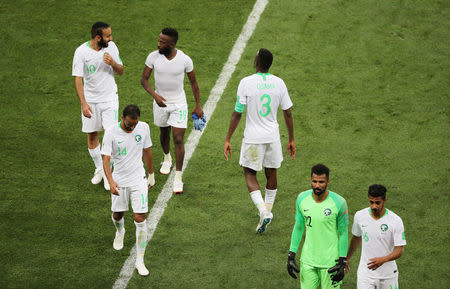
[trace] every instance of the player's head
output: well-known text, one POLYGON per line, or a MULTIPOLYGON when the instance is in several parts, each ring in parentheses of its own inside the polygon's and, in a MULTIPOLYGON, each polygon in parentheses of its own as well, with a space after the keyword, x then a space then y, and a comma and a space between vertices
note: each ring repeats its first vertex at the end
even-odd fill
POLYGON ((329 183, 329 168, 322 164, 316 164, 318 165, 314 165, 311 169, 311 183, 313 191, 317 196, 319 196, 325 192, 329 183))
POLYGON ((170 54, 175 47, 178 39, 178 31, 173 28, 167 27, 163 29, 162 30, 158 39, 158 49, 160 54, 166 55, 166 56, 170 54))
POLYGON ((268 71, 271 66, 273 61, 273 57, 272 53, 268 50, 263 48, 261 48, 255 57, 254 64, 255 68, 260 71, 263 72, 268 72, 268 71))
POLYGON ((129 132, 133 131, 139 121, 140 115, 140 110, 138 106, 133 104, 130 104, 125 107, 123 111, 122 117, 122 127, 128 132, 129 132))
POLYGON ((386 194, 387 190, 385 186, 378 184, 374 184, 370 186, 369 185, 368 195, 370 208, 373 215, 378 216, 380 216, 383 211, 385 202, 386 202, 386 194))
POLYGON ((96 40, 99 47, 103 48, 108 46, 108 42, 112 40, 112 36, 111 29, 110 25, 104 22, 98 22, 94 23, 91 29, 91 37, 96 40))

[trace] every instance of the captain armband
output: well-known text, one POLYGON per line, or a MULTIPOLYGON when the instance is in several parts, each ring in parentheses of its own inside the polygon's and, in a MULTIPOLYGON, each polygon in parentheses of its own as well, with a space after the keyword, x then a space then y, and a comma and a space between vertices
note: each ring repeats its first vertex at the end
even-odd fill
POLYGON ((237 96, 237 100, 235 106, 235 111, 239 113, 242 113, 244 111, 245 105, 246 104, 241 104, 239 101, 239 96, 237 96))

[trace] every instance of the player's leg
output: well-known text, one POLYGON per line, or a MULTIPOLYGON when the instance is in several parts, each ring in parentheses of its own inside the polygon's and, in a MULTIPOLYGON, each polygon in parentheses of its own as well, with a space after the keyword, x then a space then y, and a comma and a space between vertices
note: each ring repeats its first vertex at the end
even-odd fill
POLYGON ((282 160, 283 160, 281 143, 278 139, 278 141, 271 143, 265 144, 265 150, 264 154, 263 165, 265 168, 265 173, 267 181, 266 189, 265 194, 265 199, 266 207, 271 213, 277 192, 277 170, 281 165, 282 160))
POLYGON ((184 137, 187 126, 187 104, 177 104, 170 106, 170 115, 168 120, 168 124, 172 127, 172 134, 175 151, 176 166, 176 170, 174 179, 173 190, 174 193, 183 193, 182 171, 184 159, 185 150, 184 145, 184 137))
POLYGON ((302 262, 300 262, 300 284, 302 289, 317 289, 320 283, 319 269, 315 267, 307 265, 302 262))
POLYGON ((123 247, 124 234, 125 234, 124 220, 123 216, 125 211, 128 211, 129 204, 129 190, 126 188, 121 188, 119 192, 119 196, 111 194, 111 211, 113 212, 112 216, 112 220, 115 227, 116 228, 116 232, 113 244, 113 248, 116 250, 121 250, 123 247))
POLYGON ((184 128, 173 127, 172 129, 173 135, 173 140, 175 149, 176 169, 174 180, 174 184, 173 191, 175 193, 183 193, 182 171, 184 159, 185 150, 184 145, 184 136, 186 129, 184 128))
POLYGON ((143 276, 147 276, 149 272, 145 266, 144 261, 144 255, 148 240, 147 233, 146 213, 148 212, 148 188, 146 182, 144 182, 137 186, 131 187, 130 198, 131 196, 132 205, 134 213, 134 221, 136 228, 136 261, 135 266, 138 271, 139 275, 143 276))
POLYGON ((267 182, 265 190, 265 204, 266 208, 270 213, 272 210, 273 206, 277 192, 277 169, 275 168, 265 168, 265 174, 267 182))
POLYGON ((171 128, 168 121, 170 114, 168 111, 168 107, 159 107, 155 101, 153 103, 153 108, 154 124, 160 128, 160 143, 163 150, 164 155, 164 159, 161 164, 160 173, 163 174, 168 174, 172 165, 172 161, 170 153, 170 138, 171 128))

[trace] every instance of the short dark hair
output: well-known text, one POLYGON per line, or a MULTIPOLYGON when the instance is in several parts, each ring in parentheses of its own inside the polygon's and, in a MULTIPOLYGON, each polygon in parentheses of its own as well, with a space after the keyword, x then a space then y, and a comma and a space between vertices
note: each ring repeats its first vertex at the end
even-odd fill
POLYGON ((91 37, 94 38, 98 35, 102 37, 103 35, 103 29, 109 28, 110 26, 110 25, 104 22, 97 22, 93 24, 91 30, 91 37))
POLYGON ((315 164, 311 169, 311 177, 314 174, 318 175, 322 175, 325 174, 328 179, 329 177, 329 168, 326 166, 322 164, 315 164))
POLYGON ((140 117, 140 110, 138 106, 133 104, 130 104, 125 107, 123 111, 123 118, 124 118, 128 116, 133 119, 136 119, 140 117))
POLYGON ((384 201, 386 198, 386 194, 387 190, 385 186, 378 184, 374 184, 370 186, 369 185, 368 195, 372 197, 381 197, 384 201))
POLYGON ((258 64, 261 69, 265 71, 268 71, 271 66, 273 61, 273 57, 272 53, 269 50, 262 48, 258 51, 257 57, 258 59, 258 64))
POLYGON ((175 42, 176 43, 178 39, 178 31, 176 29, 168 27, 167 27, 163 29, 162 29, 161 33, 165 35, 169 36, 173 38, 175 42))

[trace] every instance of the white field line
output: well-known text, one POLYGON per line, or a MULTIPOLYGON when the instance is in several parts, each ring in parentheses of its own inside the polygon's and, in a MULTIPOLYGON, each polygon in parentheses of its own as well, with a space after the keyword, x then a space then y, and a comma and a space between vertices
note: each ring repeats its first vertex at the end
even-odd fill
MULTIPOLYGON (((265 8, 269 0, 257 0, 239 36, 234 45, 226 63, 223 68, 220 75, 211 91, 208 99, 203 108, 205 113, 210 119, 222 94, 238 63, 250 37, 252 36, 260 17, 265 8)), ((167 203, 173 194, 172 187, 175 168, 173 168, 163 188, 149 214, 147 219, 148 231, 148 241, 150 242, 167 205, 167 203)), ((120 272, 119 276, 113 286, 114 289, 122 289, 126 288, 133 274, 136 255, 136 246, 134 245, 120 272)), ((196 148, 202 134, 202 132, 192 130, 185 144, 185 157, 184 159, 183 172, 186 167, 196 148)))

